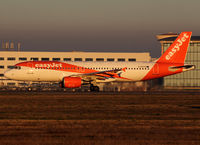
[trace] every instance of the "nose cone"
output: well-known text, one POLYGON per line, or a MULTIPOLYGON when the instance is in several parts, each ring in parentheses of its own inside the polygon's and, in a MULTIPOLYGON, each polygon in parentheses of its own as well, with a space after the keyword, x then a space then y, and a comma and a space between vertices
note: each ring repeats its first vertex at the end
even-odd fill
POLYGON ((13 73, 9 70, 5 72, 4 71, 4 76, 9 79, 12 79, 13 73))

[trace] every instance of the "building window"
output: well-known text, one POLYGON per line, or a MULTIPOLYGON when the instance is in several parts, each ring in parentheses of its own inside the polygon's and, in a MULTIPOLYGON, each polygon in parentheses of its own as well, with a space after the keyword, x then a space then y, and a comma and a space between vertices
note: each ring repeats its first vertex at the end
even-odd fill
POLYGON ((118 58, 118 61, 125 61, 125 58, 118 58))
POLYGON ((190 43, 190 46, 194 46, 194 43, 190 43))
POLYGON ((7 83, 8 86, 14 86, 16 84, 14 83, 7 83))
POLYGON ((63 61, 71 61, 71 58, 63 58, 63 61))
POLYGON ((4 69, 4 66, 0 66, 0 69, 4 69))
POLYGON ((78 61, 82 61, 82 58, 76 58, 73 60, 78 61))
POLYGON ((40 59, 36 58, 33 58, 33 56, 30 60, 34 61, 38 61, 40 59))
POLYGON ((9 57, 6 59, 10 61, 11 59, 11 61, 16 59, 14 58, 16 57, 9 57))
POLYGON ((104 58, 96 58, 96 61, 104 61, 104 58))
POLYGON ((134 58, 129 58, 128 61, 136 61, 136 59, 134 58))
POLYGON ((107 58, 107 61, 114 61, 114 58, 107 58))
POLYGON ((5 74, 0 74, 0 77, 3 77, 4 75, 5 74))
POLYGON ((54 58, 51 60, 56 61, 60 61, 60 58, 54 58))
POLYGON ((19 60, 26 61, 28 59, 25 57, 20 57, 19 60))
POLYGON ((15 67, 13 66, 7 66, 8 69, 13 69, 15 67))
POLYGON ((4 57, 0 57, 0 60, 4 60, 4 57))
POLYGON ((49 61, 49 58, 41 58, 42 61, 49 61))
POLYGON ((93 58, 86 58, 85 61, 93 61, 93 58))

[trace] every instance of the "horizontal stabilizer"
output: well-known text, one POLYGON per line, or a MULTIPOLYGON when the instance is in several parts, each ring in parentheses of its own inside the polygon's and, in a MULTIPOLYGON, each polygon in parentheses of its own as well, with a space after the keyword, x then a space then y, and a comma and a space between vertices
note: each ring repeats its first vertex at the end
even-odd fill
POLYGON ((171 71, 175 71, 179 69, 183 69, 183 71, 187 71, 190 70, 195 69, 195 65, 185 65, 181 66, 173 66, 168 69, 171 71))

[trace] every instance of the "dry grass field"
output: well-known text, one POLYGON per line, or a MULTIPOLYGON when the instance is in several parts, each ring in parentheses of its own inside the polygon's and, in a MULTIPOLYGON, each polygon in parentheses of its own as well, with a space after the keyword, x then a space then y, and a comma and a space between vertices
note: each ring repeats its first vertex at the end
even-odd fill
POLYGON ((78 94, 74 95, 70 94, 34 94, 30 93, 16 94, 0 94, 0 144, 15 145, 21 145, 25 144, 34 145, 48 145, 53 144, 58 145, 62 144, 77 145, 130 145, 134 144, 141 145, 194 145, 200 144, 200 95, 172 94, 156 95, 132 94, 128 95, 118 94, 106 95, 98 94, 78 94))

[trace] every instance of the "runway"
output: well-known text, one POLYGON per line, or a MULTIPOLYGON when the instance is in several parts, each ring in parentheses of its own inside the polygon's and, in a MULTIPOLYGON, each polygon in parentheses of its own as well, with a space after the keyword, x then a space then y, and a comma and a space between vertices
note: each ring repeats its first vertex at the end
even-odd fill
POLYGON ((172 144, 181 145, 188 144, 193 145, 200 144, 200 94, 145 94, 136 94, 120 93, 122 94, 104 93, 80 93, 76 94, 52 93, 29 93, 5 93, 0 95, 0 142, 3 144, 46 144, 63 144, 78 145, 76 144, 99 145, 103 144, 112 145, 137 144, 144 145, 148 145, 152 144, 157 145, 165 145, 172 144))

